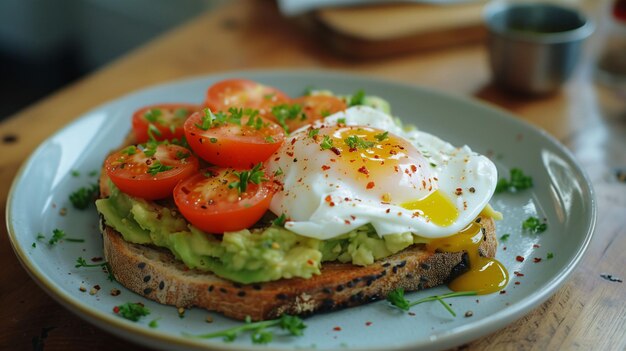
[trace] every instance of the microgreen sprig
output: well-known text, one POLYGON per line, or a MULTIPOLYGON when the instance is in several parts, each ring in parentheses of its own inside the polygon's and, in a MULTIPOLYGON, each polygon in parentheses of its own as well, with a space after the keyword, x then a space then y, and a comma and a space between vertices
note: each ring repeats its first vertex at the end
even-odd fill
POLYGON ((247 189, 248 183, 253 183, 257 185, 268 180, 265 176, 265 173, 261 170, 262 164, 261 162, 253 167, 250 171, 235 171, 232 173, 239 177, 239 181, 232 182, 227 186, 230 188, 237 188, 239 194, 244 193, 247 189))
POLYGON ((100 267, 108 276, 108 280, 113 281, 115 280, 112 271, 110 264, 107 262, 92 264, 88 264, 84 258, 82 257, 78 257, 76 261, 75 268, 91 268, 100 267))
POLYGON ((510 179, 501 178, 497 183, 495 191, 496 193, 509 192, 514 193, 526 189, 533 187, 533 180, 531 176, 525 175, 521 169, 517 168, 512 168, 510 171, 510 179))
POLYGON ((423 303, 433 301, 437 301, 441 303, 446 309, 449 312, 456 318, 456 314, 451 308, 448 304, 443 301, 444 299, 449 298, 463 296, 470 296, 477 295, 477 292, 471 291, 454 292, 441 295, 435 295, 424 298, 411 302, 404 298, 404 288, 399 288, 394 290, 388 294, 387 299, 392 305, 402 310, 406 311, 410 309, 410 307, 423 303))
POLYGON ((256 322, 252 322, 250 317, 246 317, 245 324, 231 328, 207 334, 195 335, 183 333, 183 335, 190 337, 205 339, 217 338, 221 337, 225 342, 232 342, 242 333, 247 332, 251 332, 251 339, 254 344, 265 344, 271 342, 273 338, 273 333, 267 329, 277 327, 287 331, 290 335, 297 336, 303 335, 303 331, 306 327, 302 319, 298 317, 284 314, 278 319, 256 322))

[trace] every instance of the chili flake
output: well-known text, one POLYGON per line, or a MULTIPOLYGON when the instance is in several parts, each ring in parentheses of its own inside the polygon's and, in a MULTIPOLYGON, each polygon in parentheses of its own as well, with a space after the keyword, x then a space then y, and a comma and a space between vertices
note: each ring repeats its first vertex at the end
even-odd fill
POLYGON ((517 256, 516 259, 518 262, 522 262, 524 261, 524 257, 522 256, 517 256))

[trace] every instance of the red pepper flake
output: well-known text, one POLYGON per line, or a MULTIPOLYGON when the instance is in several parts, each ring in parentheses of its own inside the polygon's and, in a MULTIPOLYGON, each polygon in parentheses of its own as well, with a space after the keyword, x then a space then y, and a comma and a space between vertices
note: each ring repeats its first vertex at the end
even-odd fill
POLYGON ((520 285, 521 283, 518 281, 517 280, 514 284, 516 285, 520 285))
POLYGON ((514 275, 518 277, 522 277, 525 275, 517 271, 514 271, 514 275))
POLYGON ((331 195, 327 195, 325 198, 326 203, 327 202, 331 202, 332 198, 331 195))
POLYGON ((365 166, 363 166, 359 168, 358 171, 359 172, 364 174, 367 175, 369 174, 369 172, 365 166))
POLYGON ((117 314, 119 313, 120 309, 118 306, 116 306, 113 308, 113 312, 117 314))
POLYGON ((286 154, 291 157, 295 156, 294 155, 294 152, 288 151, 287 150, 286 154))
POLYGON ((524 257, 522 256, 517 256, 516 259, 518 262, 522 262, 524 261, 524 257))
POLYGON ((332 329, 335 331, 341 331, 342 330, 341 327, 337 326, 336 326, 332 329))
POLYGON ((372 322, 370 321, 368 321, 364 324, 367 326, 371 326, 372 324, 372 322))
POLYGON ((295 144, 296 140, 296 138, 293 138, 291 141, 291 145, 295 144))
POLYGON ((456 188, 455 194, 458 196, 462 195, 463 193, 462 188, 456 188))
POLYGON ((367 189, 372 189, 375 185, 375 183, 373 182, 368 182, 366 186, 367 189))
POLYGON ((329 170, 331 167, 327 165, 322 165, 322 167, 321 167, 323 171, 329 170))
POLYGON ((350 225, 352 223, 350 221, 346 219, 345 221, 344 219, 344 223, 347 225, 350 225))
POLYGON ((337 155, 340 155, 341 153, 339 149, 335 147, 331 147, 330 150, 337 155))
POLYGON ((506 290, 502 290, 498 293, 502 294, 506 294, 506 290))
POLYGON ((533 259, 534 263, 538 263, 542 261, 542 259, 538 257, 536 257, 533 259))
POLYGON ((507 247, 505 246, 503 246, 503 251, 506 251, 507 249, 507 247))
POLYGON ((91 260, 93 262, 99 262, 103 260, 103 258, 101 257, 92 257, 91 260))
POLYGON ((412 172, 415 173, 417 171, 417 167, 416 166, 412 164, 410 167, 412 172))
POLYGON ((307 262, 308 265, 312 266, 314 265, 314 261, 310 259, 308 259, 307 262))
POLYGON ((356 216, 352 215, 349 216, 353 219, 351 220, 356 220, 356 216))
POLYGON ((540 248, 540 245, 538 244, 533 244, 533 248, 540 248))
POLYGON ((389 208, 384 212, 386 213, 390 213, 390 209, 389 208))

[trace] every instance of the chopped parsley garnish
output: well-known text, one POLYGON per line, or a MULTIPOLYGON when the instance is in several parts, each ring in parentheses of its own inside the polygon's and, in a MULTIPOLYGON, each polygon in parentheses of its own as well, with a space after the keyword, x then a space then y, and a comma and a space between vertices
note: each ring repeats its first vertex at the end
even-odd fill
POLYGON ((361 149, 365 149, 373 147, 375 143, 361 138, 356 135, 351 135, 345 139, 344 140, 344 141, 348 146, 351 150, 361 149))
POLYGON ((346 122, 346 118, 338 118, 337 121, 338 124, 344 124, 345 126, 346 122))
POLYGON ((176 157, 178 160, 182 160, 188 158, 191 154, 189 152, 185 152, 178 150, 176 153, 176 157))
POLYGON ((386 131, 383 133, 382 133, 374 135, 375 138, 380 142, 388 138, 388 132, 386 131))
POLYGON ((438 165, 432 162, 430 162, 430 166, 434 168, 438 167, 436 166, 438 165))
POLYGON ((266 124, 263 121, 259 116, 252 116, 254 117, 249 117, 248 121, 246 124, 246 126, 252 127, 257 130, 259 130, 263 128, 266 124))
POLYGON ((517 168, 512 168, 510 171, 510 179, 501 178, 498 182, 496 186, 495 193, 509 192, 514 193, 522 190, 530 188, 533 186, 533 182, 532 177, 525 175, 521 169, 517 168))
POLYGON ((507 241, 510 236, 510 234, 505 234, 501 236, 500 239, 503 242, 507 241))
POLYGON ((280 104, 272 107, 271 112, 276 118, 278 122, 284 129, 284 130, 288 132, 288 127, 284 121, 290 120, 294 120, 300 116, 302 112, 302 107, 298 104, 291 104, 293 105, 285 104, 280 104))
POLYGON ((303 331, 306 327, 303 320, 300 317, 283 314, 280 318, 272 320, 253 322, 248 316, 245 320, 245 324, 220 331, 199 335, 192 335, 184 333, 186 336, 205 339, 222 337, 225 342, 233 342, 242 332, 250 332, 252 342, 256 344, 267 344, 273 340, 273 333, 267 329, 277 327, 287 331, 290 335, 297 336, 303 335, 303 331))
POLYGON ((278 167, 280 168, 274 172, 274 176, 278 176, 283 174, 284 173, 282 169, 283 168, 278 167))
POLYGON ((42 233, 38 233, 36 239, 37 240, 39 241, 45 239, 45 237, 42 233))
POLYGON ((195 124, 195 126, 202 130, 208 130, 211 126, 216 117, 209 108, 205 108, 204 110, 203 108, 203 113, 201 119, 201 124, 195 124))
POLYGON ((189 113, 189 112, 187 109, 183 108, 179 108, 174 111, 174 116, 177 118, 182 119, 187 117, 189 113))
POLYGON ((34 242, 30 245, 34 248, 36 248, 36 243, 34 242))
POLYGON ((320 115, 324 118, 329 116, 330 115, 330 111, 326 110, 322 110, 320 113, 320 115))
POLYGON ((144 114, 145 119, 152 123, 156 123, 159 122, 159 117, 163 116, 162 115, 162 111, 159 109, 151 109, 147 111, 144 114))
POLYGON ((87 187, 82 187, 75 191, 69 195, 69 199, 73 206, 77 209, 83 210, 87 208, 94 200, 99 191, 99 188, 97 184, 93 184, 87 187))
POLYGON ((126 319, 136 322, 142 317, 150 314, 150 310, 140 303, 125 303, 125 304, 114 307, 114 312, 126 319))
POLYGON ((547 259, 549 260, 554 258, 554 254, 552 252, 548 252, 547 255, 547 259))
POLYGON ((167 171, 172 169, 174 167, 170 166, 164 165, 158 160, 156 160, 148 167, 148 171, 146 172, 150 174, 150 175, 155 176, 159 173, 167 171))
POLYGON ((80 176, 80 172, 77 170, 71 170, 70 174, 72 174, 70 175, 74 177, 78 177, 80 176))
POLYGON ((389 293, 387 300, 394 306, 402 310, 407 311, 413 306, 423 303, 431 301, 437 301, 441 303, 455 318, 456 314, 451 308, 448 304, 443 301, 444 299, 449 298, 461 296, 470 296, 477 295, 477 292, 471 291, 454 292, 441 295, 435 295, 428 297, 424 298, 411 302, 405 299, 404 294, 404 288, 398 288, 389 293))
POLYGON ((271 136, 267 136, 263 139, 267 142, 270 143, 274 143, 275 141, 275 139, 271 136))
POLYGON ((89 177, 93 177, 97 175, 98 175, 98 171, 97 170, 93 170, 89 172, 88 175, 89 177))
POLYGON ((212 137, 208 139, 210 140, 209 141, 212 143, 217 143, 218 141, 218 139, 213 137, 212 137))
POLYGON ((151 328, 158 328, 158 321, 160 318, 161 317, 154 319, 149 322, 148 326, 151 328))
POLYGON ((315 138, 319 133, 319 129, 310 129, 308 133, 308 136, 311 138, 315 139, 315 138))
POLYGON ((359 90, 353 94, 350 99, 348 103, 349 108, 350 107, 360 105, 364 105, 365 103, 365 93, 363 90, 359 90))
POLYGON ((320 146, 322 150, 331 149, 333 146, 333 141, 328 135, 324 135, 324 137, 321 143, 320 142, 320 146))
POLYGON ((151 157, 155 155, 159 144, 156 140, 152 138, 144 145, 143 146, 143 151, 146 156, 151 157))
POLYGON ((79 268, 83 267, 88 268, 100 267, 108 276, 108 280, 113 281, 115 280, 111 267, 108 262, 99 263, 95 264, 88 264, 84 258, 82 257, 78 257, 76 261, 75 268, 79 268))
POLYGON ((522 224, 522 229, 527 230, 533 233, 539 233, 544 232, 547 228, 547 223, 540 221, 537 217, 533 217, 531 216, 526 219, 522 224))
POLYGON ((266 94, 263 96, 265 100, 270 100, 276 95, 272 93, 268 94, 266 94))
POLYGON ((274 226, 275 225, 280 227, 284 227, 286 220, 286 215, 283 213, 272 222, 274 226))
POLYGON ((265 173, 261 170, 262 164, 261 162, 255 166, 249 171, 233 171, 233 174, 239 177, 239 181, 233 182, 228 185, 229 188, 237 188, 239 194, 244 193, 247 189, 248 183, 261 184, 259 183, 269 180, 264 177, 265 173))
POLYGON ((312 94, 315 89, 315 87, 311 85, 308 85, 304 90, 302 94, 304 96, 308 96, 312 95, 312 94))
POLYGON ((147 133, 149 137, 150 140, 156 140, 156 137, 154 136, 162 136, 162 135, 161 131, 153 124, 151 122, 148 126, 148 130, 147 133))
POLYGON ((137 147, 133 145, 125 148, 120 152, 129 156, 131 156, 137 153, 137 147))

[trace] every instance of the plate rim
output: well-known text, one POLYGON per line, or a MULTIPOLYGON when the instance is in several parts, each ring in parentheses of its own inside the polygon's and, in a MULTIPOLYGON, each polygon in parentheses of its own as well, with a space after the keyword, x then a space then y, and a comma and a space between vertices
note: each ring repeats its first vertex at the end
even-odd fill
MULTIPOLYGON (((448 347, 479 338, 507 326, 541 304, 554 295, 555 291, 566 281, 579 264, 594 234, 597 218, 597 202, 593 186, 586 171, 578 162, 570 150, 557 139, 546 131, 517 117, 512 113, 494 104, 467 96, 395 80, 375 75, 348 73, 342 70, 322 69, 299 69, 267 69, 235 70, 197 76, 189 76, 148 86, 123 94, 116 98, 101 104, 77 116, 70 122, 46 137, 21 165, 12 181, 7 197, 5 213, 7 232, 11 246, 23 268, 44 291, 56 301, 81 318, 109 332, 116 331, 118 335, 137 343, 159 347, 165 346, 160 341, 175 347, 190 347, 203 350, 258 350, 259 346, 251 345, 232 344, 172 336, 148 329, 144 326, 128 322, 118 317, 96 309, 91 308, 88 304, 76 300, 52 282, 29 261, 26 248, 19 245, 16 232, 12 222, 12 215, 15 189, 23 177, 25 171, 50 140, 73 127, 82 120, 100 111, 108 109, 136 95, 145 94, 173 85, 191 84, 197 81, 226 79, 239 76, 251 79, 259 79, 263 76, 281 77, 298 76, 323 76, 341 79, 352 79, 371 82, 378 85, 393 85, 419 92, 459 101, 475 108, 497 113, 499 117, 506 118, 509 123, 531 130, 544 138, 565 155, 583 181, 582 186, 584 196, 589 195, 589 219, 584 240, 571 259, 564 264, 540 292, 529 295, 484 319, 454 328, 438 337, 435 342, 428 340, 419 340, 399 346, 392 346, 389 350, 407 350, 432 346, 448 347)), ((358 351, 371 351, 377 348, 348 347, 348 349, 358 351)), ((340 350, 340 348, 330 348, 327 350, 340 350)))

